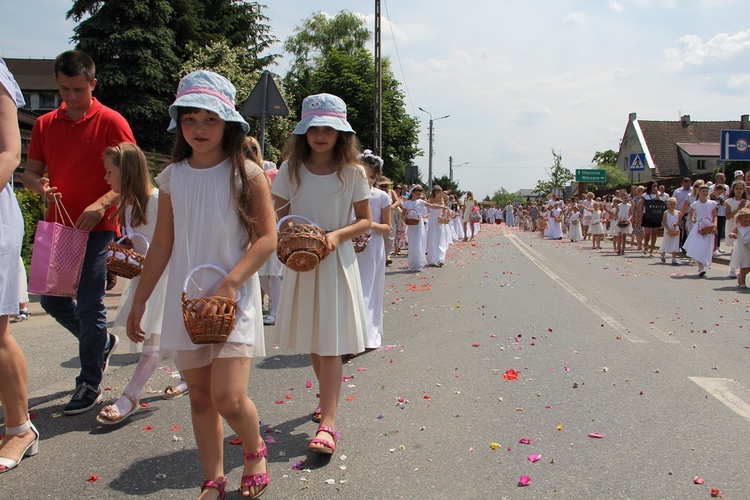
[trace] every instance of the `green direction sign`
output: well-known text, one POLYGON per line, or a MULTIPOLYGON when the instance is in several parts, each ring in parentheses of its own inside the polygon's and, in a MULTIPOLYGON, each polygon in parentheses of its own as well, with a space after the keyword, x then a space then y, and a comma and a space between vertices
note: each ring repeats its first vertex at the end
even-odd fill
POLYGON ((602 169, 576 169, 575 174, 576 182, 583 182, 602 183, 606 183, 606 170, 602 169))

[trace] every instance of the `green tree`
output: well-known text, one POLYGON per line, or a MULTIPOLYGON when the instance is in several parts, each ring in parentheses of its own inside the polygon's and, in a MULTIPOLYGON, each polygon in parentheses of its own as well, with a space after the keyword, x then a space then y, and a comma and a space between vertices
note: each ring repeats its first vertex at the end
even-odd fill
MULTIPOLYGON (((320 12, 305 20, 285 42, 285 48, 294 58, 292 68, 283 80, 290 99, 290 106, 296 114, 301 107, 302 100, 308 95, 325 92, 337 95, 347 103, 348 119, 355 130, 363 148, 374 149, 374 56, 365 46, 371 35, 363 18, 346 11, 341 11, 331 19, 320 12)), ((404 167, 413 163, 413 159, 421 153, 418 147, 418 120, 408 115, 404 103, 404 95, 387 59, 382 61, 382 101, 384 174, 396 181, 404 181, 404 167)))
MULTIPOLYGON (((190 59, 183 64, 181 74, 185 74, 201 69, 211 70, 228 78, 236 87, 236 102, 238 109, 249 96, 260 77, 260 73, 256 66, 256 59, 244 47, 231 47, 227 41, 222 40, 196 50, 190 59)), ((289 117, 269 116, 266 120, 266 140, 264 146, 264 160, 279 162, 284 142, 294 128, 296 120, 289 117)), ((250 126, 250 134, 259 137, 260 133, 260 117, 245 117, 250 126)), ((286 101, 284 87, 280 86, 279 90, 286 101)))
POLYGON ((113 1, 77 0, 66 16, 79 23, 74 29, 73 39, 77 42, 77 48, 91 55, 97 66, 97 81, 96 95, 103 103, 121 112, 128 120, 139 143, 149 149, 163 149, 170 142, 166 129, 168 122, 168 96, 173 95, 176 85, 175 76, 179 68, 179 60, 175 53, 176 47, 174 32, 168 27, 174 12, 167 0, 155 0, 151 2, 139 0, 113 1))
POLYGON ((285 81, 295 100, 290 104, 296 109, 300 109, 303 98, 311 93, 308 90, 312 71, 318 62, 333 50, 337 50, 352 54, 361 49, 365 49, 372 36, 363 19, 354 13, 343 10, 331 17, 322 12, 318 12, 303 20, 301 26, 295 27, 294 34, 287 38, 284 43, 284 50, 292 55, 293 60, 285 81))
POLYGON ((526 201, 525 199, 514 194, 510 193, 504 188, 501 188, 494 193, 490 199, 491 201, 495 202, 497 206, 502 208, 510 202, 525 203, 526 201))
POLYGON ((553 149, 550 150, 553 156, 553 164, 549 172, 549 180, 539 180, 534 190, 545 195, 552 193, 562 195, 564 187, 575 178, 570 170, 562 166, 562 156, 553 149))
POLYGON ((459 189, 458 182, 452 181, 448 176, 444 175, 438 178, 433 178, 433 186, 438 185, 445 191, 450 191, 450 194, 454 195, 458 198, 462 198, 465 192, 459 189))
POLYGON ((75 0, 66 17, 77 22, 73 37, 77 48, 88 53, 96 61, 98 85, 96 95, 103 103, 119 111, 128 120, 141 147, 147 150, 168 151, 173 138, 165 131, 169 121, 167 110, 174 97, 176 87, 181 75, 181 64, 197 49, 214 41, 225 40, 233 47, 240 46, 245 47, 256 68, 270 64, 277 55, 258 56, 275 40, 269 33, 270 28, 263 23, 268 19, 260 13, 263 7, 256 2, 245 2, 237 0, 75 0))
MULTIPOLYGON (((608 188, 615 188, 627 186, 630 184, 629 176, 615 165, 617 164, 618 153, 612 150, 608 150, 603 152, 597 151, 592 159, 592 162, 597 165, 597 168, 606 170, 606 181, 604 186, 608 188)), ((595 184, 593 189, 596 189, 595 184)))

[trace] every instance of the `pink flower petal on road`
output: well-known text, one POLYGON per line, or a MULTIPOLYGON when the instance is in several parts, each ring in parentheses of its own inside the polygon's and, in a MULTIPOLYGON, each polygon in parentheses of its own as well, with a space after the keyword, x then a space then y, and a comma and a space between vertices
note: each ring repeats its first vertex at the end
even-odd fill
POLYGON ((521 475, 518 482, 518 486, 528 486, 530 483, 531 479, 530 477, 525 475, 521 475))
POLYGON ((531 440, 527 438, 523 438, 519 440, 519 443, 524 444, 530 444, 531 442, 531 440))
POLYGON ((602 438, 605 437, 601 434, 595 433, 590 433, 589 432, 588 437, 595 438, 602 438))
POLYGON ((307 380, 305 384, 306 388, 311 388, 312 386, 312 381, 308 380, 307 380))
POLYGON ((693 481, 694 481, 695 484, 704 484, 704 479, 698 476, 696 476, 693 481))
POLYGON ((541 459, 541 455, 539 454, 533 454, 529 456, 528 455, 528 460, 532 463, 533 463, 541 459))

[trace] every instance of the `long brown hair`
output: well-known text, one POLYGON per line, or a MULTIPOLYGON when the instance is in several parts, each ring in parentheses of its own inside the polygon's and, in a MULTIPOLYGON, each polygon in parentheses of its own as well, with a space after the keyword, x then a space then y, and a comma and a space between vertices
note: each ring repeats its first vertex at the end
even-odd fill
POLYGON ((132 207, 130 226, 135 227, 148 224, 147 215, 147 208, 150 194, 155 187, 151 179, 148 163, 142 151, 135 144, 124 142, 115 147, 106 147, 102 157, 108 159, 120 170, 121 182, 120 196, 121 200, 113 216, 119 225, 124 226, 128 224, 125 218, 125 210, 128 205, 132 207))
MULTIPOLYGON (((246 238, 243 242, 243 246, 246 246, 255 240, 254 220, 249 211, 250 201, 252 197, 252 192, 247 173, 246 160, 243 148, 245 134, 238 122, 225 122, 225 128, 222 139, 222 146, 228 155, 231 163, 230 188, 231 196, 238 213, 240 223, 246 234, 246 238), (236 189, 235 180, 240 179, 240 190, 236 189)), ((194 113, 196 108, 180 107, 177 123, 176 137, 172 152, 172 162, 176 163, 185 159, 192 155, 192 149, 183 136, 180 123, 181 115, 194 113)))
MULTIPOLYGON (((336 174, 343 187, 344 181, 342 173, 345 166, 362 165, 362 161, 358 158, 361 151, 359 142, 354 133, 344 132, 339 131, 337 139, 332 152, 333 157, 333 161, 336 166, 336 174)), ((288 137, 283 152, 283 157, 287 159, 292 178, 296 184, 295 191, 300 187, 300 170, 303 163, 310 155, 312 151, 307 140, 306 134, 301 135, 293 134, 288 137)))

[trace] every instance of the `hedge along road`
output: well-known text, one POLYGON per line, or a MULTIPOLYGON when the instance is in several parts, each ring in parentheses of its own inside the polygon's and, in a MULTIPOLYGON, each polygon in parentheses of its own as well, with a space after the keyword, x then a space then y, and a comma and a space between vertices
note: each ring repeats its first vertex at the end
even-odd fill
MULTIPOLYGON (((485 225, 474 242, 451 246, 446 266, 407 274, 405 257, 396 257, 386 276, 384 347, 346 363, 337 426, 343 436, 331 461, 307 455, 305 446, 316 430, 308 415, 317 405, 315 380, 307 357, 273 347, 273 327, 266 329, 268 358, 255 361, 248 392, 259 408, 270 453, 271 484, 265 498, 543 498, 618 497, 706 498, 715 487, 730 499, 750 490, 750 482, 741 465, 749 456, 748 297, 725 278, 726 266, 715 265, 707 279, 697 280, 694 265, 668 266, 630 251, 625 257, 587 249, 590 243, 548 242, 534 234, 485 225), (528 486, 519 486, 522 475, 529 478, 528 486)), ((158 392, 173 381, 166 364, 155 375, 140 400, 147 405, 125 424, 108 428, 97 426, 94 412, 72 417, 60 416, 77 372, 77 350, 71 336, 47 317, 34 316, 13 329, 30 360, 32 411, 42 436, 40 453, 0 479, 5 498, 118 498, 136 495, 157 498, 196 497, 202 477, 191 429, 188 399, 164 402, 158 392)), ((105 378, 105 403, 116 398, 127 385, 137 358, 123 341, 105 378)), ((242 470, 241 450, 226 427, 225 468, 232 490, 238 485, 242 470)))

